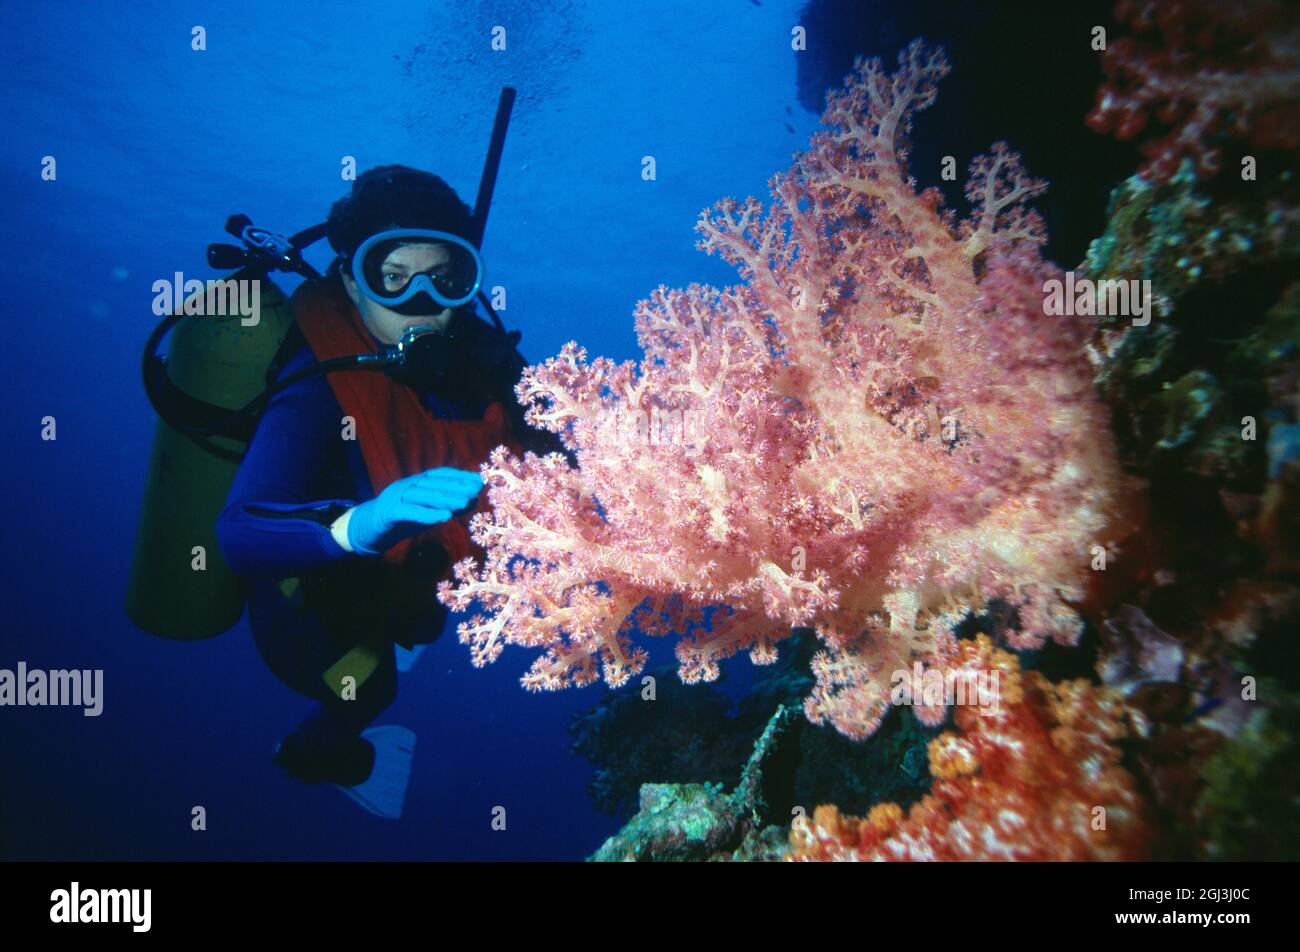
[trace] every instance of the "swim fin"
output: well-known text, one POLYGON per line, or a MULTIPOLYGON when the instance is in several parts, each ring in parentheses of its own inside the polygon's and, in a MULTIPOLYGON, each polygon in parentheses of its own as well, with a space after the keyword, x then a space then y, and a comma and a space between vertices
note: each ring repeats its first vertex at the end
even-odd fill
POLYGON ((359 735, 373 745, 375 753, 373 770, 367 780, 355 786, 334 785, 368 812, 385 819, 400 819, 409 782, 416 736, 413 731, 398 725, 384 725, 366 729, 359 735))

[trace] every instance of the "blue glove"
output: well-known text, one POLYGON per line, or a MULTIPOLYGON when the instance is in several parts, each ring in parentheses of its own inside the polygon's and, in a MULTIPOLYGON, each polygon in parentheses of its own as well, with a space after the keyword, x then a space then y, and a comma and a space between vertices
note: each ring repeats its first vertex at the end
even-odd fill
POLYGON ((455 512, 468 506, 483 488, 483 481, 478 473, 442 466, 396 481, 385 488, 377 497, 351 509, 345 532, 349 546, 357 553, 373 556, 381 554, 405 538, 416 535, 430 526, 450 520, 455 512))

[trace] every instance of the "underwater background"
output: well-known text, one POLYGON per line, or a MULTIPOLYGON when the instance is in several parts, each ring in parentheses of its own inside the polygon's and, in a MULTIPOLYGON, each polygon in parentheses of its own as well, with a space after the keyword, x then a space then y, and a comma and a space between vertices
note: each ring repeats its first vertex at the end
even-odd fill
MULTIPOLYGON (((801 0, 425 2, 372 4, 130 3, 7 4, 0 14, 0 205, 6 212, 0 280, 9 335, 4 364, 3 566, 7 613, 0 635, 0 667, 104 669, 103 714, 86 718, 78 708, 0 708, 0 857, 8 859, 584 859, 636 812, 640 783, 738 783, 753 746, 780 706, 807 693, 809 637, 784 642, 776 670, 732 657, 712 686, 682 686, 665 667, 658 718, 648 724, 604 685, 552 693, 519 689, 532 657, 517 651, 480 670, 450 630, 423 654, 378 722, 405 725, 419 736, 404 818, 395 824, 365 814, 333 788, 297 785, 271 763, 272 747, 312 706, 275 679, 256 652, 245 622, 204 642, 169 642, 132 627, 122 610, 155 418, 140 384, 140 349, 153 327, 153 281, 214 276, 203 255, 233 213, 285 234, 316 224, 347 189, 339 163, 352 155, 359 170, 395 162, 438 173, 472 204, 501 86, 519 89, 483 246, 488 285, 508 284, 507 328, 523 331, 522 354, 540 362, 571 341, 616 361, 640 357, 631 312, 655 287, 736 283, 732 266, 695 248, 698 213, 724 196, 760 195, 818 128, 826 93, 840 85, 857 55, 881 57, 888 70, 914 36, 944 47, 953 68, 932 108, 917 116, 910 164, 920 183, 960 205, 961 185, 938 176, 942 156, 969 157, 1004 139, 1051 188, 1035 205, 1047 221, 1046 256, 1068 269, 1092 254, 1094 272, 1150 277, 1187 318, 1151 352, 1119 348, 1099 378, 1126 471, 1155 485, 1150 535, 1177 557, 1138 575, 1086 629, 1080 647, 1021 652, 1021 668, 1112 685, 1146 721, 1124 753, 1154 830, 1141 856, 1296 858, 1295 739, 1297 576, 1296 414, 1294 181, 1275 175, 1266 201, 1221 185, 1171 183, 1127 201, 1121 186, 1144 160, 1136 147, 1085 125, 1104 73, 1086 38, 1093 23, 1113 24, 1112 4, 919 3, 801 0), (1225 703, 1219 682, 1247 656, 1283 702, 1268 722, 1198 723, 1225 703), (1251 254, 1238 260, 1211 241, 1198 252, 1220 266, 1208 291, 1182 256, 1161 258, 1162 225, 1184 235, 1203 226, 1253 237, 1251 254), (1248 448, 1224 442, 1246 407, 1266 431, 1248 448), (1183 663, 1158 676, 1132 660, 1157 643, 1183 663), (1214 636, 1228 601, 1236 605, 1233 638, 1214 636), (1226 312, 1239 316, 1230 346, 1214 337, 1226 312), (509 27, 509 53, 489 49, 495 24, 509 27), (807 26, 807 50, 791 50, 791 24, 807 26), (190 829, 194 806, 207 809, 207 830, 190 829), (193 26, 206 28, 206 50, 191 50, 193 26), (44 156, 57 158, 57 180, 41 178, 44 156), (57 419, 57 440, 40 438, 44 417, 57 419), (655 156, 657 178, 642 179, 642 156, 655 156), (496 806, 508 808, 506 831, 490 824, 496 806)), ((765 831, 745 855, 772 859, 788 831, 791 804, 835 803, 855 817, 888 800, 909 807, 931 786, 925 747, 939 733, 900 710, 864 745, 802 720, 766 779, 765 831)), ((652 639, 648 671, 674 664, 670 640, 652 639)), ((996 617, 971 618, 964 634, 997 631, 996 617)), ((1295 166, 1284 141, 1259 152, 1295 166)), ((330 257, 322 241, 306 257, 322 270, 330 257)))

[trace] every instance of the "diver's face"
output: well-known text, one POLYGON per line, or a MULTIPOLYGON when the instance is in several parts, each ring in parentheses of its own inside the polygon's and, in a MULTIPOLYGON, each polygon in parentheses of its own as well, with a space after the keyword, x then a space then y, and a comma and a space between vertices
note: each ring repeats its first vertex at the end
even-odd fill
MULTIPOLYGON (((356 306, 368 330, 382 344, 395 345, 409 329, 421 325, 430 326, 437 331, 445 330, 452 317, 452 308, 446 308, 423 315, 407 315, 388 309, 361 293, 354 279, 345 272, 342 276, 346 291, 356 306)), ((451 266, 451 256, 445 247, 434 244, 407 244, 395 248, 385 259, 381 268, 381 278, 385 291, 399 292, 415 274, 422 272, 434 272, 451 266)))

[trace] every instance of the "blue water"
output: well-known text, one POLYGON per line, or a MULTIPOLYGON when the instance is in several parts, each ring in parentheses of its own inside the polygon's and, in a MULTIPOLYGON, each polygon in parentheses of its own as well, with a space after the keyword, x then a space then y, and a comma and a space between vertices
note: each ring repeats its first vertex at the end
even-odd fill
MULTIPOLYGON (((406 724, 419 738, 405 817, 396 823, 374 819, 333 789, 296 785, 271 764, 270 749, 311 707, 267 672, 244 624, 202 643, 171 643, 143 633, 125 620, 123 598, 154 420, 138 380, 139 351, 154 322, 151 284, 174 274, 207 279, 204 250, 235 211, 286 234, 318 222, 349 186, 340 177, 342 156, 355 156, 359 170, 395 162, 435 171, 472 204, 499 89, 509 83, 519 90, 485 245, 488 282, 508 287, 507 325, 524 331, 523 352, 538 361, 575 338, 596 355, 635 357, 632 306, 657 286, 733 282, 729 267, 692 249, 698 211, 725 195, 764 194, 764 181, 806 143, 817 117, 799 104, 789 33, 797 0, 600 0, 277 4, 245 2, 6 5, 0 15, 0 206, 6 211, 0 289, 5 324, 0 543, 7 611, 0 627, 0 667, 104 669, 104 711, 94 719, 73 708, 0 708, 0 857, 47 859, 580 858, 594 851, 617 824, 593 809, 585 792, 591 768, 569 752, 568 718, 605 688, 531 696, 517 686, 531 656, 518 650, 480 671, 450 633, 425 654, 380 722, 406 724), (490 28, 506 25, 508 51, 489 50, 490 28), (193 26, 206 28, 206 52, 190 49, 193 26), (40 439, 44 416, 56 417, 57 441, 40 439), (642 181, 641 159, 656 158, 658 180, 642 181), (206 808, 207 830, 191 831, 191 810, 206 808), (58 161, 55 182, 39 176, 46 155, 58 161), (489 825, 498 806, 506 808, 506 830, 489 825)), ((308 258, 326 265, 324 242, 308 258)))

